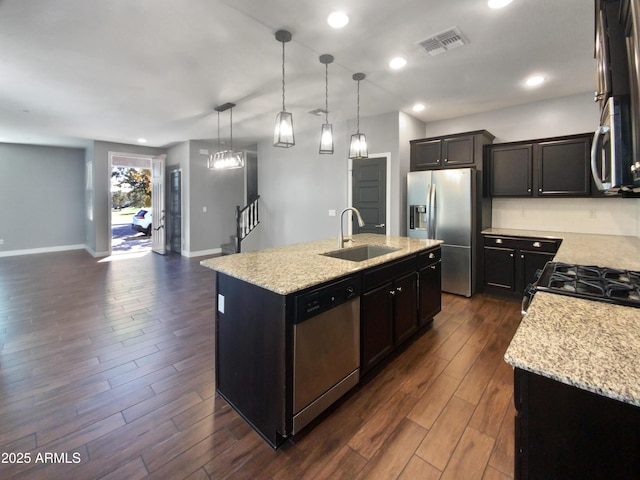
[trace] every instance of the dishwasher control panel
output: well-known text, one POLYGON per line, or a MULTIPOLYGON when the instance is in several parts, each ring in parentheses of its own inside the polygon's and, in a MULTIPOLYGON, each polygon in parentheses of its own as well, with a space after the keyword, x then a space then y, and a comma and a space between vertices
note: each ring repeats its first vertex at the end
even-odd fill
POLYGON ((330 309, 347 301, 360 296, 362 288, 361 285, 361 277, 359 276, 348 277, 339 281, 324 285, 302 294, 296 296, 296 313, 294 323, 298 323, 330 309))

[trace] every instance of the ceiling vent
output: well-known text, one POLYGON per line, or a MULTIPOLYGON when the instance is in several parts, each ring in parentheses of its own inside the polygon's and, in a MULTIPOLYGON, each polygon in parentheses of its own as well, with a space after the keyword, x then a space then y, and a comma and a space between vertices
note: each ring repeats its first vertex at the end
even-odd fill
POLYGON ((435 56, 445 52, 462 46, 469 43, 458 27, 455 26, 443 31, 416 44, 424 50, 431 56, 435 56))

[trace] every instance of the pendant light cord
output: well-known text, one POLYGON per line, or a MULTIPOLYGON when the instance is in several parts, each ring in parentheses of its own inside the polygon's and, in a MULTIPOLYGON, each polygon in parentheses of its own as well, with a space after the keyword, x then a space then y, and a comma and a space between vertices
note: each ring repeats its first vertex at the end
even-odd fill
POLYGON ((285 106, 285 43, 283 40, 282 45, 282 106, 283 104, 282 112, 286 111, 285 106))
POLYGON ((357 83, 357 134, 359 134, 359 115, 360 105, 359 107, 360 99, 360 80, 358 80, 357 83))
POLYGON ((326 63, 325 66, 325 123, 327 124, 329 123, 328 119, 328 115, 329 111, 328 108, 328 63, 326 63))
POLYGON ((220 118, 219 120, 220 115, 220 111, 218 111, 217 114, 218 118, 217 125, 217 150, 219 153, 220 149, 220 118))

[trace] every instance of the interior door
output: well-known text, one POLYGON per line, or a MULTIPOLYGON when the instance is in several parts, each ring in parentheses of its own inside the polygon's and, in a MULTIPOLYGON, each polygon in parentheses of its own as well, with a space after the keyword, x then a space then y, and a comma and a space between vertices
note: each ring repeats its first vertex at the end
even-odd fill
POLYGON ((182 219, 181 196, 182 185, 181 176, 181 170, 177 169, 170 172, 169 203, 169 220, 168 224, 169 234, 169 244, 170 250, 177 253, 181 253, 182 239, 181 231, 182 219))
POLYGON ((352 192, 352 205, 359 210, 365 223, 365 227, 359 227, 356 216, 352 216, 353 222, 352 233, 365 233, 386 234, 386 157, 357 160, 353 161, 352 192))
POLYGON ((152 159, 152 206, 153 210, 152 229, 152 250, 157 253, 164 255, 166 251, 165 210, 164 175, 166 155, 161 155, 152 159))

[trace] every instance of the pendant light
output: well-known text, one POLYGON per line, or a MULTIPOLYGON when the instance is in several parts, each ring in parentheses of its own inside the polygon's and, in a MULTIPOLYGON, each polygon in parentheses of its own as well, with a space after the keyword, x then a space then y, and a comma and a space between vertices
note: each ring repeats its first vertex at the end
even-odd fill
POLYGON ((275 35, 276 40, 282 43, 282 111, 277 114, 274 135, 273 145, 277 147, 283 147, 288 148, 295 145, 293 126, 292 114, 285 109, 285 44, 292 40, 291 32, 284 30, 278 30, 275 35))
POLYGON ((226 103, 215 108, 218 113, 218 151, 209 157, 208 168, 214 170, 235 169, 244 167, 244 157, 243 152, 235 152, 233 149, 233 122, 232 111, 236 104, 230 103, 226 103), (223 150, 220 149, 220 124, 219 122, 220 112, 230 110, 230 136, 229 149, 223 150))
POLYGON ((320 154, 333 154, 334 152, 332 126, 328 120, 328 65, 333 62, 334 58, 332 55, 324 54, 319 57, 319 61, 325 65, 325 122, 322 126, 321 131, 321 135, 319 151, 320 154))
POLYGON ((349 159, 361 159, 368 158, 368 153, 365 135, 360 133, 359 126, 360 95, 360 81, 365 79, 366 75, 363 73, 355 73, 352 77, 353 80, 357 81, 357 133, 351 136, 349 155, 349 159))

